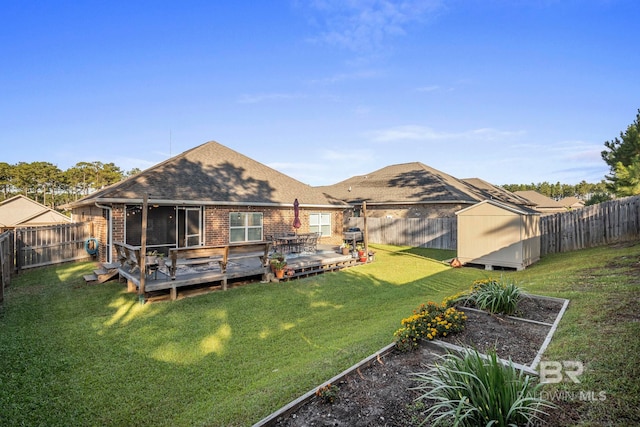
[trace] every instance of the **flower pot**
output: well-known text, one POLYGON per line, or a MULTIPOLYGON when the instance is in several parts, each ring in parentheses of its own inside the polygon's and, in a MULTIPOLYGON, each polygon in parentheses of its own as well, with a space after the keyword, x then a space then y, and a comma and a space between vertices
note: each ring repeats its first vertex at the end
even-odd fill
POLYGON ((350 251, 348 247, 344 247, 343 249, 342 247, 342 255, 349 255, 350 253, 350 251))
POLYGON ((276 278, 280 279, 284 278, 284 269, 280 269, 275 271, 276 278))

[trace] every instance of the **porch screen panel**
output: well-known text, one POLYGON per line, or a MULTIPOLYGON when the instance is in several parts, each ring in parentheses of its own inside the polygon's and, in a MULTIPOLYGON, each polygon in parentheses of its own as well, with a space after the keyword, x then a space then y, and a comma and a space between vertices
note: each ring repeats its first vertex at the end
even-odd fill
MULTIPOLYGON (((150 247, 171 247, 175 246, 175 208, 170 206, 149 206, 148 210, 147 225, 147 245, 150 247)), ((142 227, 142 207, 138 205, 131 205, 126 207, 125 230, 125 243, 135 246, 141 245, 142 227)))
POLYGON ((188 209, 186 212, 186 228, 187 232, 186 234, 187 246, 196 246, 200 245, 201 216, 200 213, 201 213, 200 209, 188 209))

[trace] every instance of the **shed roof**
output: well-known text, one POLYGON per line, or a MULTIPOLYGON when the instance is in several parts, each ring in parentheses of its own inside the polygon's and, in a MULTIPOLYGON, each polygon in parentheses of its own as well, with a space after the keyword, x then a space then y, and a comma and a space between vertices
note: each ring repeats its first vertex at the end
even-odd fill
POLYGON ((220 204, 237 205, 276 206, 291 205, 297 197, 301 206, 346 207, 344 202, 327 196, 322 191, 294 179, 267 166, 214 141, 210 141, 171 158, 125 180, 95 192, 84 198, 69 205, 73 207, 97 203, 115 203, 138 202, 148 193, 150 201, 183 204, 220 204))
POLYGON ((58 212, 23 195, 18 195, 0 202, 0 225, 7 228, 9 227, 47 225, 72 222, 70 218, 58 212))
POLYGON ((540 215, 540 213, 534 209, 524 206, 507 203, 491 199, 491 200, 488 199, 481 202, 471 206, 464 208, 454 214, 458 215, 464 213, 474 210, 486 204, 490 204, 491 205, 518 215, 528 216, 531 215, 540 215))

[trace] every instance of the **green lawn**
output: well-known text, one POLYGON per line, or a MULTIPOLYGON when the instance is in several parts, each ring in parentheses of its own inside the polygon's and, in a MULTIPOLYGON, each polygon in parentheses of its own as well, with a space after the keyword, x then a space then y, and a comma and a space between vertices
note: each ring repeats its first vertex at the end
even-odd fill
MULTIPOLYGON (((489 276, 489 271, 451 268, 439 261, 454 256, 451 251, 376 246, 376 262, 365 266, 281 284, 253 284, 178 301, 139 305, 136 295, 126 293, 123 284, 84 285, 81 275, 93 269, 91 264, 73 264, 39 270, 14 277, 0 316, 0 425, 249 425, 391 342, 401 320, 422 302, 435 301, 469 287, 473 280, 489 276)), ((580 406, 584 419, 596 423, 605 416, 637 417, 638 394, 638 263, 640 245, 613 248, 604 248, 547 257, 524 272, 509 272, 530 292, 572 298, 572 303, 548 351, 550 360, 581 360, 587 365, 582 386, 609 392, 607 401, 580 406), (613 357, 609 348, 622 352, 613 357)))

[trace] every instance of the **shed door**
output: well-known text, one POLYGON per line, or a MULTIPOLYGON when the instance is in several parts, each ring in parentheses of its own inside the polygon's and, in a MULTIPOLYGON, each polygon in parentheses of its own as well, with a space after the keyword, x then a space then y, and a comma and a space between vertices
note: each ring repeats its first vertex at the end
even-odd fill
POLYGON ((201 212, 201 208, 183 207, 179 207, 177 215, 178 219, 177 223, 178 247, 186 247, 201 246, 201 228, 202 230, 201 212))

